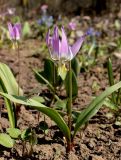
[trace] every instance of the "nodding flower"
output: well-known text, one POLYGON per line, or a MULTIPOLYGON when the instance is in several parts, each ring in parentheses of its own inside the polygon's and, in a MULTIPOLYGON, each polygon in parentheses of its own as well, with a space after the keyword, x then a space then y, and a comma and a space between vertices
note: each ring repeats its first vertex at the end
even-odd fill
POLYGON ((76 30, 76 26, 77 26, 76 22, 71 21, 68 25, 68 28, 72 30, 76 30))
POLYGON ((14 24, 8 23, 8 27, 10 38, 11 40, 15 40, 16 41, 20 40, 21 34, 21 24, 19 23, 14 24))
POLYGON ((50 29, 48 32, 46 36, 46 42, 50 52, 51 57, 53 60, 66 61, 71 61, 76 55, 79 51, 87 35, 87 33, 82 36, 78 39, 77 40, 71 47, 68 43, 67 37, 63 26, 61 29, 61 38, 60 40, 59 30, 57 26, 56 27, 55 25, 53 34, 54 35, 50 36, 50 29))
POLYGON ((47 4, 43 4, 41 7, 41 10, 47 10, 48 9, 48 5, 47 4))

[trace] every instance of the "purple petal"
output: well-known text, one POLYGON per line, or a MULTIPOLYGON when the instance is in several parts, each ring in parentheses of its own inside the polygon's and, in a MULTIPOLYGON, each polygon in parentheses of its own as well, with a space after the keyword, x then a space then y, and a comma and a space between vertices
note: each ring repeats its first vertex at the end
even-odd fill
POLYGON ((21 24, 20 23, 16 23, 14 26, 19 32, 21 35, 21 29, 22 31, 21 24))
POLYGON ((52 39, 52 50, 53 48, 52 56, 58 58, 59 58, 59 37, 58 28, 57 25, 54 29, 54 33, 52 39))
POLYGON ((48 5, 45 4, 41 6, 41 10, 44 11, 48 9, 48 5))
POLYGON ((15 35, 12 24, 10 23, 8 23, 8 28, 10 36, 10 39, 15 39, 15 35))
POLYGON ((74 30, 76 29, 76 23, 74 22, 70 22, 68 25, 69 29, 74 30))
POLYGON ((19 40, 20 39, 21 29, 21 24, 19 23, 15 23, 17 24, 13 25, 10 23, 8 23, 8 28, 10 36, 11 39, 14 40, 19 40))
POLYGON ((85 39, 86 35, 81 36, 73 45, 72 44, 71 51, 73 55, 73 57, 77 54, 81 47, 85 39))
POLYGON ((46 41, 48 48, 52 43, 51 44, 52 37, 50 37, 50 30, 48 30, 46 37, 46 41))
POLYGON ((16 31, 16 40, 20 40, 21 32, 22 28, 21 30, 21 24, 20 23, 16 23, 14 26, 16 31))
POLYGON ((61 57, 66 57, 68 55, 69 51, 69 47, 66 34, 65 33, 64 27, 61 28, 62 32, 62 37, 60 49, 61 57))

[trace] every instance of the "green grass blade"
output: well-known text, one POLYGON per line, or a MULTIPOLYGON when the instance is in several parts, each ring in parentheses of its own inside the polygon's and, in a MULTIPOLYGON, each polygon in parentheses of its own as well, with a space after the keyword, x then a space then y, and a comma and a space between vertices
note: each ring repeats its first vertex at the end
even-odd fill
POLYGON ((81 112, 76 122, 74 130, 73 139, 76 133, 83 124, 85 124, 85 122, 86 122, 93 116, 94 116, 101 107, 103 105, 105 98, 111 94, 115 91, 119 89, 120 87, 121 89, 121 80, 120 82, 108 88, 96 98, 92 101, 88 107, 81 112))
POLYGON ((54 93, 54 88, 51 83, 40 74, 34 69, 33 68, 34 73, 44 81, 50 88, 54 93))
MULTIPOLYGON (((7 93, 14 95, 18 95, 18 83, 17 83, 15 78, 9 67, 5 64, 4 63, 0 63, 0 78, 4 85, 6 89, 7 93)), ((19 86, 19 95, 22 96, 23 94, 23 92, 21 88, 19 86)))
MULTIPOLYGON (((11 128, 17 127, 16 126, 15 113, 14 113, 12 104, 11 104, 10 100, 4 97, 5 105, 7 109, 8 115, 9 120, 11 128)), ((0 78, 0 84, 1 90, 5 93, 7 93, 7 91, 4 84, 0 78)))
MULTIPOLYGON (((23 93, 22 89, 18 86, 18 83, 17 83, 15 78, 9 67, 5 64, 4 63, 0 63, 0 91, 4 92, 5 93, 16 95, 18 95, 18 89, 19 91, 19 95, 21 95, 22 97, 23 93), (19 87, 19 89, 17 88, 19 87)), ((14 110, 13 112, 14 107, 10 101, 11 100, 9 100, 5 98, 3 99, 5 99, 5 103, 7 108, 9 121, 10 121, 10 125, 13 129, 16 125, 16 118, 14 110)))
POLYGON ((110 100, 109 98, 105 98, 104 103, 103 104, 108 108, 114 111, 118 111, 119 109, 118 105, 117 105, 110 100))
MULTIPOLYGON (((114 79, 113 72, 111 59, 109 57, 108 62, 108 77, 110 86, 114 85, 115 83, 114 84, 114 79)), ((115 93, 112 93, 112 100, 114 104, 115 102, 115 93)))
POLYGON ((71 138, 69 129, 67 125, 63 119, 57 111, 42 104, 35 100, 31 99, 27 99, 26 97, 18 96, 11 95, 4 93, 0 92, 0 95, 5 96, 3 97, 7 98, 12 101, 16 103, 22 104, 31 107, 29 108, 35 109, 45 114, 53 120, 57 125, 63 133, 67 140, 71 140, 69 139, 71 138))

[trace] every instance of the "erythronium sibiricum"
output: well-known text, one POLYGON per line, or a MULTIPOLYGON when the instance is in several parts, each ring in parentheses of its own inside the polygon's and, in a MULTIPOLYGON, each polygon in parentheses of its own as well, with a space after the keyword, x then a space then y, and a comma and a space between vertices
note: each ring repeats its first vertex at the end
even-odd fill
POLYGON ((68 43, 67 37, 63 26, 61 29, 61 38, 60 40, 59 30, 57 26, 55 26, 53 35, 51 37, 50 34, 50 29, 48 32, 46 38, 46 42, 50 52, 51 57, 53 60, 64 61, 71 61, 76 55, 80 49, 84 41, 87 34, 86 34, 82 36, 81 36, 71 47, 68 43))
POLYGON ((19 23, 14 24, 8 23, 8 28, 9 32, 10 40, 17 41, 19 41, 21 37, 21 24, 19 23))
POLYGON ((12 48, 15 49, 16 49, 18 60, 18 94, 19 96, 19 92, 20 78, 20 53, 19 42, 21 38, 21 29, 22 31, 21 25, 22 24, 18 23, 13 24, 9 22, 8 25, 9 37, 12 42, 12 48))
POLYGON ((69 29, 74 31, 74 29, 75 31, 77 26, 76 22, 71 21, 70 23, 69 21, 68 27, 69 29))
MULTIPOLYGON (((68 102, 66 107, 67 109, 68 125, 70 133, 71 135, 72 119, 72 76, 71 61, 76 55, 80 49, 84 41, 87 34, 87 33, 79 38, 72 46, 68 44, 68 42, 67 37, 63 26, 61 29, 61 37, 60 39, 59 30, 57 26, 55 26, 53 35, 51 37, 50 35, 50 31, 48 31, 46 38, 46 42, 50 52, 52 60, 58 60, 61 64, 65 64, 65 61, 67 61, 69 62, 68 69, 68 80, 67 78, 68 84, 68 102)), ((63 78, 59 72, 59 74, 64 81, 66 76, 66 75, 64 71, 65 69, 64 65, 62 67, 61 65, 59 69, 61 69, 60 71, 64 76, 63 78)), ((71 138, 67 140, 67 151, 68 153, 71 149, 72 143, 71 138)))

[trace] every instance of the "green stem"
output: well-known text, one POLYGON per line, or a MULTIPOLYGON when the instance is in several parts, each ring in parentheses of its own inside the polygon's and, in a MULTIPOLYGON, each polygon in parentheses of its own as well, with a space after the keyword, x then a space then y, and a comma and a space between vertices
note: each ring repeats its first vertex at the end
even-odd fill
POLYGON ((68 109, 68 125, 71 132, 71 118, 72 114, 71 116, 72 112, 72 77, 71 64, 71 60, 69 63, 69 96, 68 109))
POLYGON ((55 93, 56 88, 55 83, 55 76, 56 68, 54 63, 53 70, 53 81, 54 91, 54 95, 55 93))
POLYGON ((20 79, 20 53, 19 42, 17 42, 17 52, 18 64, 18 97, 19 95, 19 91, 20 79))
MULTIPOLYGON (((35 69, 31 69, 35 72, 33 73, 37 73, 35 74, 38 75, 50 88, 53 93, 55 93, 54 87, 50 84, 48 80, 46 80, 42 75, 41 77, 41 73, 40 75, 35 69)), ((61 100, 60 99, 57 95, 53 94, 55 99, 57 100, 61 100)))
POLYGON ((56 85, 55 87, 56 83, 55 85, 56 81, 55 79, 56 77, 55 78, 56 68, 54 63, 53 70, 53 84, 54 88, 53 95, 53 101, 55 101, 56 97, 55 99, 56 91, 56 85))
MULTIPOLYGON (((71 126, 72 112, 72 74, 71 65, 71 61, 69 61, 69 98, 67 108, 68 124, 68 126, 71 134, 71 126)), ((68 139, 67 146, 67 152, 70 152, 71 148, 71 137, 69 141, 68 139)))

